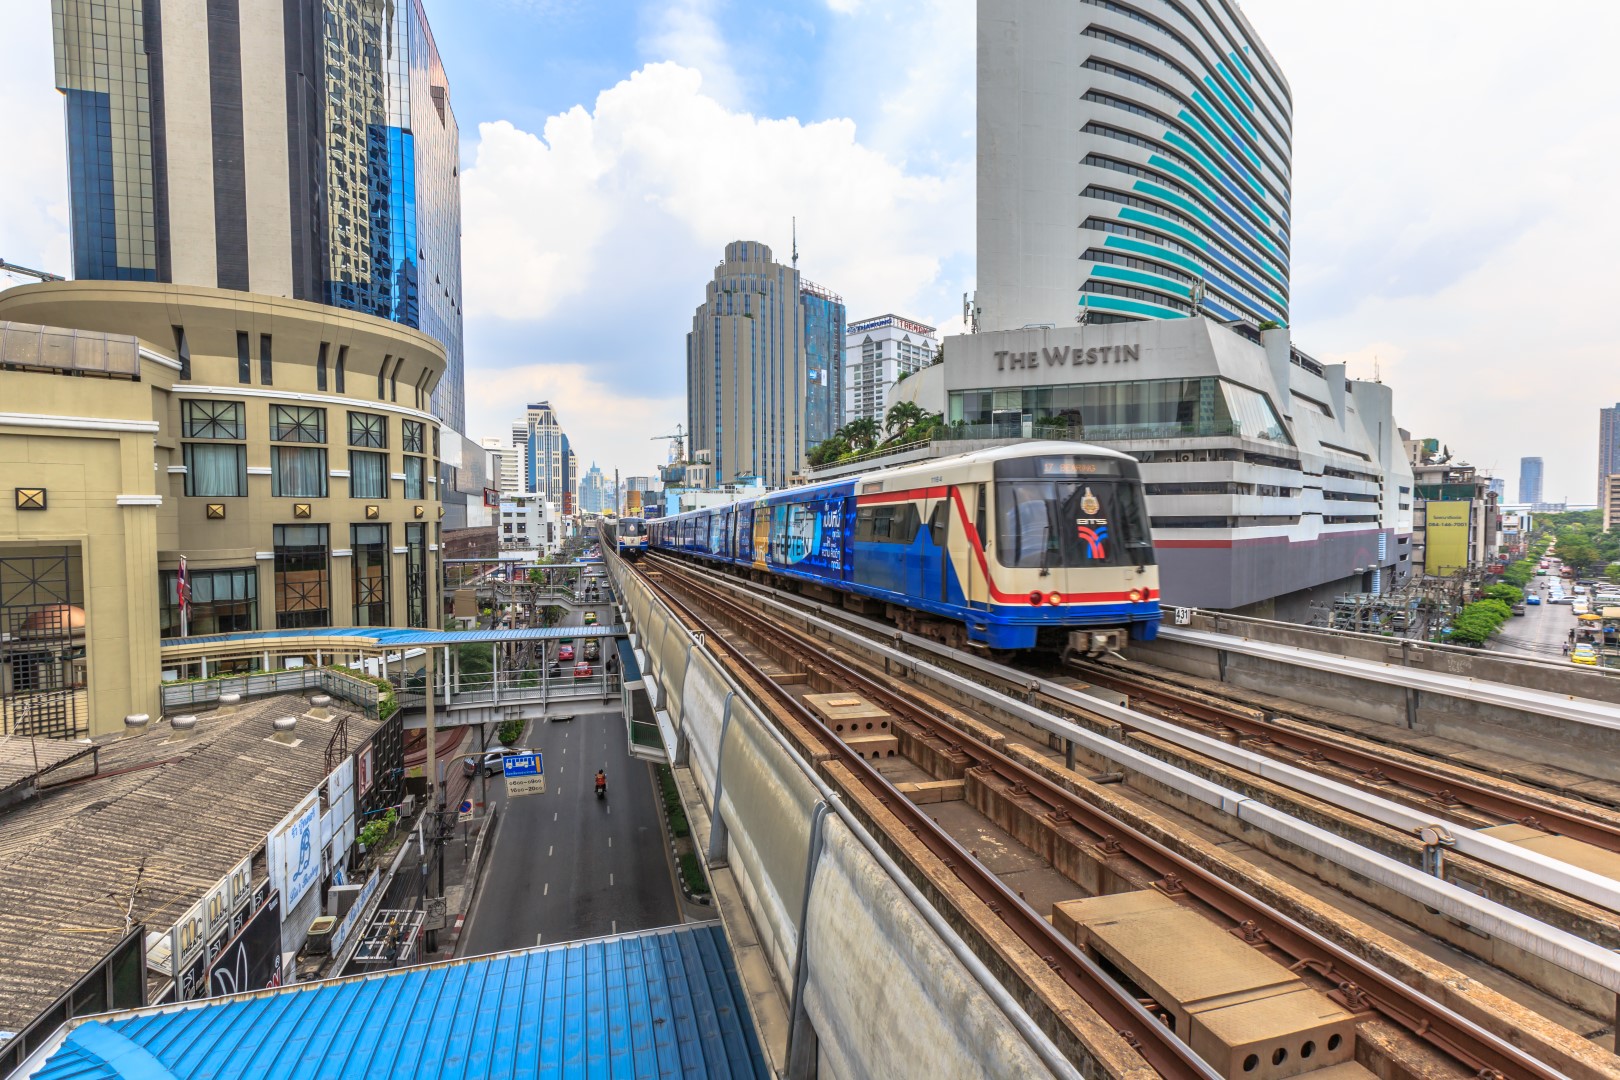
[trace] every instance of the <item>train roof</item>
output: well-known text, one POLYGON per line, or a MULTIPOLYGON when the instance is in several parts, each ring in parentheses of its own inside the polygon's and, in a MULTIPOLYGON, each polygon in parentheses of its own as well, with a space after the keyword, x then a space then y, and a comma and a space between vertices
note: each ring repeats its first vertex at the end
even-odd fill
POLYGON ((1084 456, 1136 461, 1131 455, 1110 448, 1088 443, 1052 440, 1033 440, 988 448, 861 473, 848 474, 824 482, 774 491, 754 498, 738 500, 724 506, 697 509, 657 519, 663 521, 679 520, 711 511, 734 507, 745 508, 758 504, 773 505, 794 500, 797 496, 895 478, 934 473, 940 469, 1035 456, 1084 456))

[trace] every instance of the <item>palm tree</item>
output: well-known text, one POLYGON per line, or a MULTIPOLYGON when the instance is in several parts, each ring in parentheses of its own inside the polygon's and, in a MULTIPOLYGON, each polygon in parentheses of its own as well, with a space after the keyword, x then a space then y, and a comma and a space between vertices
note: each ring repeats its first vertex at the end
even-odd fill
POLYGON ((864 452, 872 450, 879 439, 880 430, 876 421, 866 416, 850 422, 834 434, 836 438, 841 438, 853 449, 864 452))
POLYGON ((928 416, 921 407, 914 402, 904 401, 896 404, 889 409, 885 419, 885 429, 891 439, 897 438, 905 434, 928 416))

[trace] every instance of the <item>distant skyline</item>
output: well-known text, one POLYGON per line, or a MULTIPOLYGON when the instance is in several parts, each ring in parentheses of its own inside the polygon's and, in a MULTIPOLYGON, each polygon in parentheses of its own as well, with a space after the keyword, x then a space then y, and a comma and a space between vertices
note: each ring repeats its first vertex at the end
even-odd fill
MULTIPOLYGON (((550 399, 566 417, 578 453, 625 474, 654 474, 665 447, 648 436, 672 432, 684 416, 684 341, 693 302, 726 242, 749 237, 788 251, 791 218, 798 216, 802 272, 843 295, 851 311, 902 311, 956 333, 962 292, 973 289, 974 3, 969 0, 583 2, 579 0, 426 1, 453 94, 462 135, 468 428, 473 438, 509 432, 514 401, 550 399)), ((1351 19, 1323 5, 1247 0, 1243 9, 1291 82, 1295 104, 1292 317, 1296 342, 1309 353, 1394 385, 1398 421, 1414 435, 1437 437, 1479 468, 1512 479, 1520 456, 1544 456, 1546 499, 1587 502, 1595 488, 1599 408, 1620 398, 1607 318, 1620 221, 1591 209, 1601 178, 1620 174, 1620 146, 1610 136, 1620 85, 1605 75, 1620 12, 1601 0, 1571 2, 1535 20, 1501 0, 1367 0, 1351 19), (1524 65, 1523 56, 1557 57, 1557 64, 1524 65)), ((69 270, 62 100, 52 87, 49 4, 35 0, 0 9, 0 87, 8 104, 9 167, 0 178, 0 256, 65 274, 69 270)))

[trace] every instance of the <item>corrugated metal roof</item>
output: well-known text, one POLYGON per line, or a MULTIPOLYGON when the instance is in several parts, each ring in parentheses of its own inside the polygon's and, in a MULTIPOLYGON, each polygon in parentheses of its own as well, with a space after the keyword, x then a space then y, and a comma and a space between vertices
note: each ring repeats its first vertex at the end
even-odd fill
POLYGON ((266 630, 214 635, 162 639, 162 647, 193 646, 271 640, 284 641, 301 638, 310 638, 310 649, 320 648, 320 639, 340 638, 368 640, 378 649, 388 649, 490 642, 516 642, 534 640, 551 640, 573 637, 611 637, 628 633, 623 626, 603 626, 598 625, 536 628, 453 631, 422 629, 359 627, 266 630))
MULTIPOLYGON (((303 800, 326 774, 325 754, 337 722, 299 721, 297 746, 271 741, 271 720, 309 707, 299 695, 279 695, 245 703, 233 714, 203 713, 193 735, 175 742, 168 725, 100 745, 100 775, 43 789, 38 797, 0 812, 0 1029, 19 1031, 68 989, 138 923, 153 931, 166 930, 233 868, 264 846, 268 832, 303 800)), ((380 727, 339 700, 333 708, 347 715, 347 737, 356 747, 380 727)))
POLYGON ((310 1076, 503 1080, 507 1078, 766 1078, 769 1074, 728 946, 717 923, 582 941, 172 1007, 148 1009, 79 1022, 56 1037, 34 1080, 144 1080, 151 1077, 287 1080, 310 1076))

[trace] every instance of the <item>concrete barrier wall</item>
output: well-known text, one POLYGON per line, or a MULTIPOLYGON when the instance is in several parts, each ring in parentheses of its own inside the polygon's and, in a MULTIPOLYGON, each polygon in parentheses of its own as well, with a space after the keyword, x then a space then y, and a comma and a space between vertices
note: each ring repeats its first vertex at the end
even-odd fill
POLYGON ((1354 659, 1416 667, 1426 671, 1620 704, 1620 676, 1605 675, 1564 663, 1534 661, 1458 646, 1448 646, 1383 636, 1331 630, 1210 612, 1195 611, 1187 629, 1234 635, 1258 641, 1301 648, 1354 659))
POLYGON ((923 1077, 932 1080, 971 1080, 982 1077, 1025 1078, 1051 1076, 1047 1068, 881 869, 840 818, 827 817, 807 914, 806 974, 802 1001, 818 1038, 819 1077, 852 1080, 869 1077, 923 1077))
MULTIPOLYGON (((850 1079, 885 1076, 1042 1078, 1054 1075, 1024 1032, 1037 1029, 1013 1004, 998 1003, 877 858, 829 804, 827 791, 711 658, 622 563, 609 559, 610 572, 645 655, 643 670, 659 708, 676 721, 689 765, 717 827, 726 829, 725 855, 741 899, 791 1014, 802 1012, 813 1031, 821 1077, 850 1079)), ((1048 1060, 1059 1060, 1048 1041, 1048 1060)))
POLYGON ((722 749, 723 766, 719 802, 720 815, 728 827, 727 858, 735 876, 755 893, 749 909, 778 979, 790 987, 794 977, 811 851, 811 821, 821 796, 813 782, 780 749, 751 708, 734 706, 722 749))

